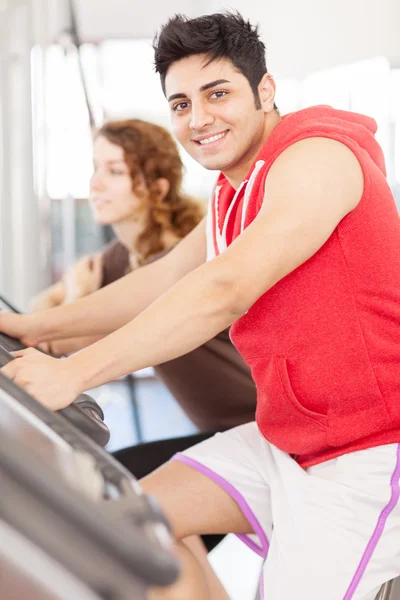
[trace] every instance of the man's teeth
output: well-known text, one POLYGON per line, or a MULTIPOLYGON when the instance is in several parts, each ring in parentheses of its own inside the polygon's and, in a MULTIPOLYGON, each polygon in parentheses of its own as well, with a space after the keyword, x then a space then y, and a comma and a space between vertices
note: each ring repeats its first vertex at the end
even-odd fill
POLYGON ((201 140, 199 140, 199 142, 201 145, 208 144, 217 140, 221 138, 225 135, 226 132, 223 132, 223 133, 212 136, 212 137, 201 140))

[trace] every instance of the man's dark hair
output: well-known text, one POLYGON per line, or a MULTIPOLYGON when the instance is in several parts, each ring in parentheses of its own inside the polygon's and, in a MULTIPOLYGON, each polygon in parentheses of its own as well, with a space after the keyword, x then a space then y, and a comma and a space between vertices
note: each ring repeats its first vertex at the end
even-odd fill
POLYGON ((168 69, 175 62, 187 57, 198 54, 206 54, 209 58, 208 64, 217 59, 229 59, 235 68, 247 78, 253 92, 257 109, 261 108, 258 86, 263 76, 267 71, 265 55, 265 45, 260 39, 257 26, 253 26, 238 13, 225 12, 212 14, 190 19, 180 14, 175 15, 163 26, 154 40, 153 45, 155 52, 155 69, 160 75, 162 88, 165 95, 165 80, 168 69))

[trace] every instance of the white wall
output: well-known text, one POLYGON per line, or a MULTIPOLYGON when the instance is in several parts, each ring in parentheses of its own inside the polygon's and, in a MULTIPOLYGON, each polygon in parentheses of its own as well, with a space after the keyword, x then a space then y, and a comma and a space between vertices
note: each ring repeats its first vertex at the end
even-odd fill
MULTIPOLYGON (((384 55, 400 65, 400 0, 283 0, 233 0, 227 3, 216 0, 149 0, 142 2, 127 0, 74 0, 78 10, 80 30, 85 40, 96 41, 109 37, 151 37, 157 27, 176 11, 192 16, 227 8, 236 8, 255 22, 260 23, 264 39, 267 45, 268 61, 272 71, 280 78, 293 77, 302 78, 312 72, 370 57, 384 55)), ((58 0, 51 3, 51 30, 53 37, 69 17, 65 6, 65 0, 58 0)))
POLYGON ((214 0, 213 9, 230 6, 237 9, 253 21, 259 23, 267 49, 268 66, 278 78, 295 77, 302 79, 309 73, 366 58, 383 55, 387 57, 395 63, 400 64, 400 0, 310 0, 239 0, 235 0, 227 5, 214 0))
MULTIPOLYGON (((159 26, 175 13, 181 13, 194 17, 210 11, 210 0, 146 0, 142 2, 135 0, 75 0, 74 4, 78 20, 79 35, 86 41, 96 43, 105 39, 118 38, 152 38, 159 26)), ((69 26, 69 12, 66 0, 53 0, 51 6, 50 27, 50 35, 54 39, 61 30, 69 26)))
POLYGON ((38 162, 41 157, 39 152, 33 157, 32 148, 40 119, 39 98, 40 90, 31 87, 32 47, 36 45, 39 52, 40 38, 46 15, 46 0, 2 0, 0 7, 0 124, 1 128, 0 147, 0 282, 1 288, 11 300, 24 309, 28 300, 44 286, 48 272, 48 224, 44 208, 43 184, 38 175, 38 162), (36 112, 32 116, 31 99, 34 95, 36 112))

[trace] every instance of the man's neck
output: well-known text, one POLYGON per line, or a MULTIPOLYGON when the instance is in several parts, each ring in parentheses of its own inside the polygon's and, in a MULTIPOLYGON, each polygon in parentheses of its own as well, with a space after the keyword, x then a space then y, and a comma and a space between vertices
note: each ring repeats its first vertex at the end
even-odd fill
POLYGON ((234 189, 238 189, 245 178, 256 159, 261 149, 276 127, 283 120, 277 111, 273 111, 269 115, 264 124, 264 130, 258 144, 250 149, 249 150, 249 155, 236 167, 223 173, 228 181, 234 189))

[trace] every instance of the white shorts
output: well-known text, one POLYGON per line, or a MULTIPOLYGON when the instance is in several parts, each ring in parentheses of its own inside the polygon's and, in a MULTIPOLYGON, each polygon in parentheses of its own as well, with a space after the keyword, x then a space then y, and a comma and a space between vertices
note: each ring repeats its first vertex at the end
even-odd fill
POLYGON ((265 600, 373 600, 382 584, 400 574, 400 444, 392 444, 347 454, 304 470, 287 454, 281 451, 265 440, 254 422, 217 435, 175 456, 173 460, 178 460, 200 471, 226 490, 238 504, 254 530, 254 535, 238 536, 257 553, 266 558, 263 571, 262 596, 265 600))

